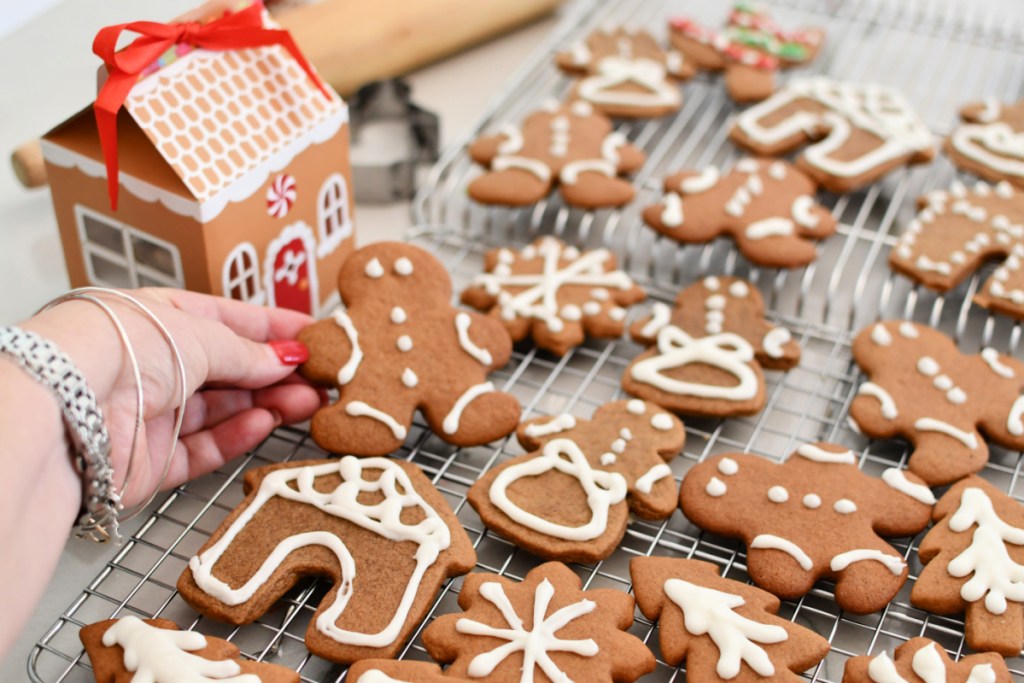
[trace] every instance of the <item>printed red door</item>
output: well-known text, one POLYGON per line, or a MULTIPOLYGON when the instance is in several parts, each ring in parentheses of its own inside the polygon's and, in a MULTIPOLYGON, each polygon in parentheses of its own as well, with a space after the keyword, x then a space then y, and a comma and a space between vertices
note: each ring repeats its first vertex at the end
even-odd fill
POLYGON ((282 232, 268 247, 265 271, 266 287, 270 304, 277 307, 286 308, 314 315, 319 298, 318 292, 312 230, 302 222, 287 226, 282 232))

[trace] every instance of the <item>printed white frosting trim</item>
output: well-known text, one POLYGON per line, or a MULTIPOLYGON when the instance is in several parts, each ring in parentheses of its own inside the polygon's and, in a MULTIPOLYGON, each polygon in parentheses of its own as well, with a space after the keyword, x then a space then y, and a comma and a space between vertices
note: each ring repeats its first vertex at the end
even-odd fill
POLYGON ((915 429, 922 431, 932 431, 942 433, 961 442, 966 447, 973 450, 978 447, 977 435, 973 432, 967 432, 956 427, 946 422, 934 418, 926 417, 917 420, 914 424, 915 429))
POLYGON ((595 75, 582 79, 577 86, 577 97, 597 105, 648 107, 677 107, 682 101, 678 87, 666 81, 666 71, 663 65, 647 58, 626 58, 618 56, 608 56, 598 62, 595 75), (618 90, 613 89, 628 83, 640 86, 645 92, 618 90))
POLYGON ((1009 413, 1007 421, 1007 429, 1010 434, 1017 436, 1024 434, 1024 422, 1022 422, 1022 415, 1024 415, 1024 396, 1019 396, 1014 402, 1009 413))
POLYGON ((868 665, 868 675, 871 681, 875 683, 910 683, 899 674, 894 662, 890 659, 887 653, 883 652, 871 660, 868 665))
POLYGON ((343 386, 352 380, 363 358, 363 353, 358 341, 358 333, 351 319, 343 309, 339 308, 333 312, 333 317, 338 326, 342 328, 352 348, 350 356, 344 365, 339 369, 337 377, 338 384, 343 386))
POLYGON ((903 471, 898 468, 888 468, 882 473, 881 477, 884 482, 892 488, 926 505, 934 505, 937 501, 929 487, 922 484, 912 482, 908 479, 903 471))
POLYGON ((471 316, 465 312, 459 312, 455 318, 455 324, 459 343, 462 349, 469 355, 486 367, 490 367, 493 362, 493 357, 489 351, 476 345, 469 337, 469 331, 472 321, 471 316))
POLYGON ((809 460, 822 463, 856 464, 856 456, 849 450, 837 452, 826 450, 812 444, 803 444, 797 448, 796 454, 809 460))
POLYGON ((1024 134, 1015 132, 1009 124, 1004 122, 995 122, 986 124, 964 124, 956 128, 950 137, 951 144, 958 152, 969 158, 1002 174, 1014 177, 1024 177, 1024 134))
POLYGON ((393 643, 407 619, 424 574, 451 542, 450 531, 442 518, 415 490, 407 473, 394 461, 383 457, 361 458, 346 456, 338 460, 316 465, 272 471, 263 478, 255 495, 218 541, 189 561, 194 581, 205 592, 230 607, 249 601, 294 550, 310 545, 319 545, 334 553, 341 567, 341 584, 350 588, 336 591, 334 602, 316 619, 316 629, 339 643, 371 647, 383 647, 393 643), (336 623, 358 585, 354 560, 341 538, 330 532, 314 531, 297 534, 279 542, 256 572, 241 587, 233 588, 211 574, 216 563, 263 506, 274 496, 310 505, 328 514, 348 521, 392 541, 411 541, 418 546, 415 555, 416 565, 394 616, 384 629, 373 635, 340 629, 336 623), (321 492, 314 488, 316 477, 340 474, 343 483, 332 491, 321 492), (424 512, 424 520, 412 525, 400 521, 403 510, 415 506, 424 512), (382 492, 385 500, 371 505, 360 503, 359 497, 362 492, 382 492), (380 477, 372 482, 362 478, 366 469, 381 470, 380 477))
POLYGON ((1013 369, 1001 362, 999 358, 999 353, 994 349, 989 347, 982 350, 980 354, 982 359, 995 374, 1008 379, 1015 377, 1013 369))
POLYGON ((833 572, 840 572, 853 563, 868 560, 880 562, 896 576, 900 576, 907 565, 901 557, 884 553, 875 549, 855 549, 837 555, 831 560, 830 567, 833 572))
POLYGON ((894 399, 886 390, 876 383, 870 382, 864 382, 858 389, 858 395, 870 396, 877 399, 880 403, 880 412, 882 417, 887 420, 894 420, 898 415, 898 410, 894 399))
POLYGON ((403 440, 407 437, 407 429, 392 416, 362 401, 350 401, 345 408, 345 412, 349 415, 355 417, 368 417, 380 422, 389 428, 396 439, 403 440))
POLYGON ((458 430, 462 414, 468 404, 479 396, 495 391, 493 384, 489 381, 468 388, 457 400, 451 410, 446 416, 443 421, 442 428, 445 433, 450 435, 455 434, 458 430))
POLYGON ((667 325, 657 333, 657 354, 633 364, 630 373, 634 380, 651 385, 670 394, 740 401, 752 399, 757 393, 758 385, 756 374, 748 364, 754 357, 753 349, 745 339, 733 333, 716 334, 695 339, 675 325, 667 325), (679 369, 693 363, 699 363, 716 367, 735 376, 739 383, 732 386, 709 385, 675 379, 665 374, 665 370, 679 369))
POLYGON ((667 464, 661 463, 654 466, 635 481, 634 488, 643 493, 650 493, 654 484, 664 478, 673 476, 670 468, 667 464))
POLYGON ((784 552, 791 556, 806 571, 810 571, 813 567, 813 562, 806 552, 795 543, 789 540, 770 534, 760 534, 754 538, 750 545, 751 549, 772 549, 784 552))
POLYGON ((523 659, 520 683, 533 683, 535 667, 539 667, 549 680, 564 683, 573 683, 567 673, 559 669, 550 656, 549 652, 568 652, 585 657, 597 656, 599 649, 594 639, 565 640, 556 637, 556 633, 571 622, 593 611, 597 603, 586 599, 566 606, 547 616, 548 609, 555 590, 551 582, 544 578, 535 591, 532 619, 532 630, 527 630, 507 597, 503 585, 497 582, 485 582, 480 585, 479 594, 496 607, 507 624, 507 628, 499 628, 463 617, 456 622, 455 628, 458 633, 495 638, 508 642, 473 658, 467 669, 467 675, 474 678, 488 677, 503 661, 515 652, 523 652, 523 659))
POLYGON ((536 422, 529 425, 524 428, 524 433, 527 437, 534 438, 540 437, 562 432, 576 427, 576 418, 572 414, 565 413, 552 418, 546 422, 536 422))
POLYGON ((547 165, 539 160, 526 157, 508 155, 495 157, 490 164, 493 171, 502 171, 510 169, 522 170, 532 174, 543 183, 549 183, 551 180, 551 170, 547 165))
POLYGON ((784 357, 785 353, 783 346, 792 340, 792 336, 789 330, 783 327, 775 327, 765 334, 762 342, 762 346, 765 352, 769 357, 776 358, 784 357))
POLYGON ((759 644, 773 644, 785 642, 789 636, 782 626, 754 621, 736 612, 746 602, 741 596, 694 584, 678 578, 667 579, 663 587, 666 596, 682 610, 685 630, 695 636, 709 635, 719 652, 715 673, 723 680, 730 680, 739 675, 743 661, 758 675, 765 678, 774 676, 775 668, 767 654, 759 644))

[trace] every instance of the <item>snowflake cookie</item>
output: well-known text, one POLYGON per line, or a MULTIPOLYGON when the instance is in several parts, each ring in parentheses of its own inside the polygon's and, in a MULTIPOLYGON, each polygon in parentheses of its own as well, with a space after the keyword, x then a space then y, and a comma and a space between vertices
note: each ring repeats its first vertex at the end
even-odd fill
POLYGON ((961 109, 960 115, 964 123, 955 128, 945 142, 945 151, 955 164, 961 168, 993 182, 1007 181, 1024 188, 1024 100, 1011 105, 1003 105, 993 99, 968 104, 961 109))
POLYGON ((628 392, 683 415, 724 416, 756 414, 764 407, 764 380, 762 368, 787 370, 799 362, 800 348, 787 329, 775 326, 765 320, 762 296, 752 284, 738 278, 710 276, 687 287, 677 297, 674 310, 661 302, 654 305, 651 315, 634 323, 630 331, 634 340, 651 347, 631 362, 623 375, 622 386, 628 392))
POLYGON ((190 560, 177 585, 182 597, 201 614, 232 624, 248 624, 264 614, 301 579, 313 575, 327 578, 334 584, 321 601, 306 630, 305 643, 310 652, 338 663, 373 657, 394 657, 430 608, 437 591, 448 577, 467 573, 477 561, 472 544, 445 499, 415 464, 382 457, 362 458, 347 456, 340 459, 281 463, 246 472, 244 484, 246 497, 190 560))
POLYGON ((641 150, 628 143, 624 135, 613 131, 611 119, 593 111, 590 104, 578 101, 568 105, 553 103, 527 117, 522 126, 506 125, 495 135, 478 138, 470 147, 469 152, 474 161, 490 169, 470 183, 468 190, 470 196, 481 203, 514 206, 534 204, 547 196, 556 182, 565 201, 571 205, 588 209, 620 206, 632 200, 635 195, 633 184, 618 176, 632 173, 643 165, 646 156, 641 150))
POLYGON ((656 557, 634 557, 630 563, 630 574, 637 603, 646 618, 659 621, 660 648, 665 661, 673 667, 685 661, 688 680, 704 682, 754 683, 767 680, 796 682, 803 679, 797 675, 823 660, 830 648, 828 641, 812 631, 777 616, 781 601, 772 594, 753 586, 719 576, 718 569, 714 564, 696 560, 656 557))
POLYGON ((970 189, 957 180, 947 191, 934 191, 918 199, 919 212, 908 225, 889 258, 890 266, 895 270, 933 289, 944 292, 950 290, 990 260, 1004 260, 974 298, 980 306, 1024 320, 1024 193, 1004 181, 993 186, 981 180, 970 189))
POLYGON ((515 342, 531 336, 538 346, 560 355, 583 342, 585 336, 615 338, 623 333, 627 306, 643 300, 647 294, 624 272, 617 269, 615 255, 605 248, 582 251, 553 237, 543 237, 521 250, 502 248, 489 251, 485 257, 484 271, 462 294, 463 303, 483 311, 489 311, 503 323, 515 342))
POLYGON ((610 589, 580 590, 581 579, 563 563, 550 562, 531 570, 521 583, 493 574, 473 573, 465 578, 458 599, 463 614, 448 614, 437 618, 423 631, 423 641, 430 656, 442 663, 451 663, 445 674, 475 679, 485 678, 490 683, 524 683, 536 680, 623 683, 633 681, 655 668, 655 659, 642 641, 627 632, 633 623, 634 599, 626 593, 610 589))
POLYGON ((918 637, 910 640, 896 649, 892 658, 885 652, 874 656, 866 655, 852 658, 846 663, 842 683, 1008 683, 1013 680, 1003 658, 995 653, 965 655, 958 661, 954 662, 946 651, 933 640, 923 637, 918 637))
POLYGON ((938 614, 947 615, 965 613, 965 632, 967 645, 974 650, 996 652, 1008 657, 1018 656, 1024 646, 1024 505, 978 476, 973 475, 952 486, 935 507, 933 515, 935 525, 922 540, 918 550, 922 562, 926 565, 911 592, 911 604, 938 614))
POLYGON ((1015 450, 1024 450, 1024 363, 987 347, 975 356, 961 353, 951 339, 931 327, 906 321, 886 321, 869 326, 858 334, 852 346, 853 357, 869 380, 860 386, 850 408, 851 423, 860 432, 874 438, 905 437, 915 446, 908 463, 908 468, 931 485, 948 484, 980 470, 988 460, 988 446, 978 429, 996 443, 1015 450))
POLYGON ((310 359, 299 368, 304 377, 321 385, 339 388, 339 400, 314 414, 310 434, 322 448, 339 454, 384 455, 396 450, 406 438, 417 408, 438 437, 457 446, 480 445, 509 434, 518 424, 521 406, 513 396, 496 390, 487 373, 506 364, 511 355, 512 343, 502 324, 493 318, 451 307, 451 281, 443 265, 426 251, 407 244, 382 241, 359 249, 348 258, 339 275, 339 290, 344 307, 302 331, 299 337, 310 348, 310 359))
POLYGON ((625 534, 630 511, 643 519, 662 519, 670 516, 677 506, 677 486, 667 463, 681 450, 686 435, 679 419, 646 402, 636 399, 605 404, 598 409, 591 420, 578 419, 569 414, 535 419, 521 425, 516 436, 529 453, 505 462, 487 472, 470 489, 467 498, 489 528, 514 541, 521 548, 547 559, 591 563, 609 557, 625 534))
POLYGON ((664 182, 664 195, 658 204, 646 207, 643 214, 645 222, 659 232, 683 243, 706 243, 722 235, 732 236, 742 254, 753 263, 766 266, 787 268, 805 265, 817 257, 814 241, 835 234, 837 222, 829 210, 814 200, 815 183, 789 163, 779 160, 746 158, 738 162, 731 171, 723 175, 712 166, 702 172, 684 171, 667 177, 664 182))
POLYGON ((818 579, 835 580, 835 599, 841 608, 861 615, 882 609, 895 596, 908 578, 907 566, 902 556, 881 537, 910 536, 927 527, 934 501, 932 493, 916 476, 892 467, 878 479, 859 471, 853 452, 831 443, 804 444, 782 464, 750 454, 731 454, 714 457, 695 466, 685 476, 679 494, 684 515, 703 530, 741 540, 747 545, 747 571, 756 584, 782 598, 795 599, 807 594, 818 579))
POLYGON ((683 103, 678 81, 690 79, 696 71, 676 50, 664 51, 647 31, 624 27, 613 29, 597 29, 583 42, 574 43, 569 49, 556 54, 556 63, 564 72, 581 77, 571 93, 573 97, 587 103, 608 116, 625 117, 656 117, 676 111, 683 103))
POLYGON ((881 85, 840 82, 821 76, 791 81, 766 100, 745 110, 736 117, 729 135, 734 142, 757 155, 774 156, 786 153, 806 143, 811 143, 795 161, 818 185, 835 192, 850 192, 875 181, 902 165, 928 162, 935 157, 935 144, 931 132, 898 91, 881 85))

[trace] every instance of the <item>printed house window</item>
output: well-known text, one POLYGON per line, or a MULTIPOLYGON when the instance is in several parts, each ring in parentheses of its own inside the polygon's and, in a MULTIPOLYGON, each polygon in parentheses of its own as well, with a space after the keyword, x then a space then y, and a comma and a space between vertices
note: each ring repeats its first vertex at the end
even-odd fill
POLYGON ((264 304, 265 294, 259 285, 259 268, 257 254, 254 246, 249 243, 242 243, 235 247, 226 259, 223 273, 223 295, 232 299, 258 304, 264 304))
POLYGON ((184 284, 179 251, 175 246, 80 205, 76 205, 75 211, 84 260, 90 282, 102 286, 131 288, 149 286, 162 286, 182 288, 184 284))
POLYGON ((336 249, 341 242, 352 234, 352 227, 349 211, 349 204, 347 184, 343 175, 337 173, 330 176, 324 183, 319 193, 318 203, 319 243, 317 250, 317 258, 322 258, 336 249))

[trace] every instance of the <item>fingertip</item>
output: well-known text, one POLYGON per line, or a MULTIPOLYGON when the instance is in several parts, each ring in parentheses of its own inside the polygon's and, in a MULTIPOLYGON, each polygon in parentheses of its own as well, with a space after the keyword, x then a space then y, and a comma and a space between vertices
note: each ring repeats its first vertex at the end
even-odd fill
POLYGON ((267 342, 278 357, 282 364, 294 366, 306 362, 309 358, 309 349, 303 342, 293 339, 278 339, 267 342))

